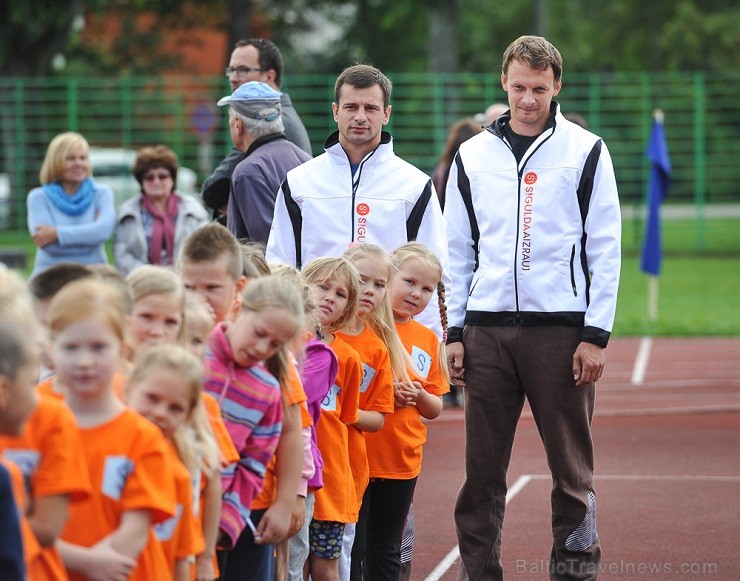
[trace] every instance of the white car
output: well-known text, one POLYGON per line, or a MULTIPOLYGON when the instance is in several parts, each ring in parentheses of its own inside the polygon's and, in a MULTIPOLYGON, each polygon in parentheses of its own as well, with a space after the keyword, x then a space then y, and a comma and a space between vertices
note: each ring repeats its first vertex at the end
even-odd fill
MULTIPOLYGON (((126 200, 141 193, 140 185, 133 176, 132 169, 137 154, 135 150, 115 148, 102 148, 92 147, 89 154, 94 180, 99 183, 109 185, 114 192, 116 208, 126 200)), ((199 197, 199 190, 197 186, 197 175, 193 170, 180 166, 178 170, 176 189, 180 193, 199 197)))

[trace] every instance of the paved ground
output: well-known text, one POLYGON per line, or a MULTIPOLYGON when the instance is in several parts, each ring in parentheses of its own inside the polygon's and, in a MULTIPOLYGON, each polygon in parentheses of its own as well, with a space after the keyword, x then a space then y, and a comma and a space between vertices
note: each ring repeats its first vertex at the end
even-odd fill
MULTIPOLYGON (((740 339, 659 339, 649 344, 638 339, 616 339, 610 344, 606 371, 598 388, 594 430, 599 507, 598 528, 603 548, 602 578, 618 580, 664 579, 679 580, 712 579, 740 579, 740 508, 740 339)), ((463 476, 464 427, 462 410, 452 408, 429 425, 429 439, 415 500, 417 532, 413 572, 413 580, 455 579, 458 563, 452 513, 456 493, 463 476)), ((550 547, 549 476, 541 444, 531 415, 525 410, 518 430, 509 476, 509 498, 504 535, 504 562, 507 579, 546 579, 550 547)))

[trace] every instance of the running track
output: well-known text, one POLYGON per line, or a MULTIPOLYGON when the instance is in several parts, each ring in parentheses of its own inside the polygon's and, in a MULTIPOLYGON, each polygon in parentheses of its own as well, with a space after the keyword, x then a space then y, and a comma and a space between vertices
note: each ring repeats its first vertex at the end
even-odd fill
MULTIPOLYGON (((593 427, 596 453, 596 481, 598 500, 598 529, 604 553, 600 578, 618 580, 664 579, 669 580, 740 580, 740 338, 709 339, 613 339, 607 351, 607 366, 598 387, 593 427)), ((455 579, 459 562, 452 514, 455 498, 464 473, 464 411, 451 407, 429 425, 429 435, 424 454, 424 465, 415 496, 416 541, 411 579, 428 581, 455 579)), ((547 560, 551 547, 549 493, 551 482, 536 428, 526 405, 515 440, 509 476, 509 493, 503 544, 503 559, 507 579, 547 579, 547 560)))

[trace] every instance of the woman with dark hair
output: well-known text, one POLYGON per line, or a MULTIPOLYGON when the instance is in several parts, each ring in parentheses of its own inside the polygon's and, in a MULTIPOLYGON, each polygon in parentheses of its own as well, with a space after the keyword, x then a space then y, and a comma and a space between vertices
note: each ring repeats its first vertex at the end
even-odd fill
POLYGON ((27 197, 27 219, 28 229, 37 248, 33 274, 60 262, 75 262, 84 264, 107 263, 105 244, 112 234, 115 224, 114 196, 110 187, 93 182, 89 156, 89 144, 83 136, 77 133, 67 132, 54 137, 48 147, 39 175, 42 186, 32 190, 27 197))
POLYGON ((440 156, 439 161, 432 174, 432 180, 443 210, 445 203, 445 191, 450 168, 461 143, 481 132, 482 128, 481 124, 473 118, 465 118, 458 121, 451 126, 445 146, 440 156))
POLYGON ((183 195, 175 191, 175 186, 179 164, 177 156, 172 150, 163 145, 140 149, 131 172, 141 186, 141 194, 120 205, 113 249, 118 269, 125 275, 144 264, 174 266, 180 246, 190 233, 208 222, 208 214, 199 201, 192 197, 183 195))

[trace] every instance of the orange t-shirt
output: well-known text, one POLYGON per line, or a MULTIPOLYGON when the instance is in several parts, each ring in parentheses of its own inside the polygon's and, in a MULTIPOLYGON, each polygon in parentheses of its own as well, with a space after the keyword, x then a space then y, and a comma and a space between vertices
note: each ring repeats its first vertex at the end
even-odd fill
MULTIPOLYGON (((422 456, 422 447, 426 440, 427 430, 416 406, 404 408, 397 408, 394 413, 386 416, 384 428, 378 432, 366 434, 367 450, 371 477, 402 480, 417 477, 421 470, 422 456)), ((426 391, 434 395, 440 396, 448 392, 449 388, 439 361, 439 340, 433 332, 415 320, 396 324, 398 334, 412 361, 411 379, 420 382, 426 391)))
POLYGON ((41 552, 42 548, 39 543, 29 524, 25 515, 27 501, 26 500, 23 474, 20 468, 12 462, 0 457, 0 462, 9 472, 14 498, 18 512, 19 524, 23 546, 23 554, 28 579, 32 579, 29 575, 29 565, 37 560, 41 552))
MULTIPOLYGON (((301 419, 302 427, 306 427, 305 423, 306 415, 311 426, 311 418, 307 411, 306 404, 307 399, 296 365, 291 365, 288 370, 288 375, 286 383, 283 390, 284 404, 289 406, 298 404, 301 411, 301 419), (303 411, 304 407, 306 408, 305 417, 303 411)), ((262 490, 253 501, 252 506, 252 510, 264 510, 273 504, 277 494, 276 481, 276 466, 277 456, 273 455, 267 467, 262 490)))
POLYGON ((190 473, 178 456, 174 447, 170 444, 167 448, 174 474, 176 494, 176 511, 173 516, 159 523, 154 526, 155 536, 162 546, 168 563, 173 573, 176 560, 181 560, 200 553, 206 548, 202 529, 197 522, 193 509, 193 491, 190 473))
MULTIPOLYGON (((83 452, 83 446, 74 415, 64 403, 55 396, 46 395, 42 393, 21 435, 16 437, 0 436, 0 448, 2 455, 19 466, 34 499, 50 496, 67 495, 71 503, 87 498, 92 491, 83 452)), ((68 578, 61 556, 55 546, 42 547, 37 559, 28 564, 28 575, 30 579, 64 580, 68 578)))
MULTIPOLYGON (((90 547, 116 530, 120 524, 122 513, 132 510, 150 510, 152 526, 175 515, 175 484, 166 441, 159 428, 130 408, 125 408, 120 414, 99 426, 79 429, 82 436, 85 458, 94 494, 87 499, 70 505, 70 516, 61 537, 64 541, 85 547, 90 547)), ((170 578, 170 570, 161 546, 154 536, 154 529, 150 526, 147 544, 139 556, 137 566, 130 577, 130 581, 144 581, 170 578)), ((83 575, 70 573, 70 579, 83 581, 83 575)))
MULTIPOLYGON (((394 403, 393 378, 389 354, 385 344, 368 324, 359 335, 338 334, 360 355, 363 369, 363 378, 360 390, 359 408, 366 411, 377 411, 387 416, 394 412, 394 403)), ((367 434, 353 426, 349 426, 349 450, 350 462, 359 506, 361 501, 369 481, 371 470, 368 458, 365 439, 367 434)))
POLYGON ((315 493, 314 519, 320 521, 329 521, 347 523, 357 522, 358 514, 358 503, 350 467, 348 426, 359 420, 359 391, 363 376, 361 360, 357 352, 342 339, 336 335, 329 345, 338 358, 338 373, 335 382, 322 402, 321 417, 316 426, 317 443, 324 462, 323 473, 324 486, 315 493))

